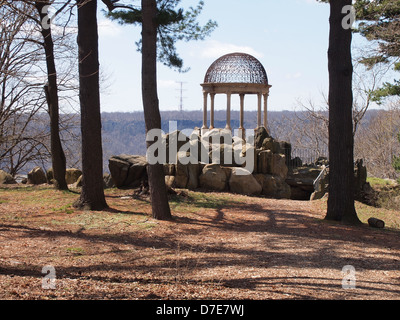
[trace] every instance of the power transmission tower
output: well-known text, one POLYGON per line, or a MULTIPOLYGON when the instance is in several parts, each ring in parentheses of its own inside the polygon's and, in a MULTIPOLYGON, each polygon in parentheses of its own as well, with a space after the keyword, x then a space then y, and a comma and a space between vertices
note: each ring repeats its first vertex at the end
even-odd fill
POLYGON ((180 98, 179 111, 182 112, 183 110, 183 100, 185 97, 183 96, 183 92, 187 90, 185 90, 183 89, 183 85, 188 82, 178 82, 176 83, 180 84, 180 89, 176 89, 180 92, 180 95, 179 100, 180 98))

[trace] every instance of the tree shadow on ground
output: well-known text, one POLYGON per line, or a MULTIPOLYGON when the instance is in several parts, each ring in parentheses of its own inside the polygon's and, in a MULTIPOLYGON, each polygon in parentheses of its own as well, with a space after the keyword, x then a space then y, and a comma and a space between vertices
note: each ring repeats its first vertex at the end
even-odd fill
MULTIPOLYGON (((140 283, 171 284, 171 279, 166 276, 177 272, 177 261, 181 262, 179 272, 180 276, 190 278, 193 271, 206 273, 215 268, 228 268, 269 270, 274 268, 301 269, 337 269, 339 275, 343 265, 352 265, 363 271, 398 271, 400 267, 399 246, 399 232, 387 232, 379 230, 373 230, 364 226, 354 227, 331 223, 311 217, 305 211, 282 208, 267 209, 260 204, 234 203, 214 205, 214 215, 205 215, 195 212, 187 216, 179 215, 167 225, 179 227, 179 233, 170 232, 158 234, 154 231, 150 234, 133 232, 115 233, 93 233, 52 230, 44 230, 34 227, 0 224, 0 232, 18 231, 20 240, 39 238, 57 238, 78 239, 90 245, 102 244, 110 249, 103 252, 110 253, 118 245, 132 245, 136 251, 127 255, 121 251, 121 260, 111 263, 94 263, 83 266, 57 266, 57 276, 80 279, 85 276, 107 283, 140 283), (232 215, 232 209, 247 212, 248 216, 242 215, 238 218, 232 215), (390 248, 394 252, 375 256, 371 253, 390 248), (214 239, 213 234, 219 232, 221 239, 214 239), (350 247, 354 254, 343 254, 350 247), (150 279, 144 275, 149 273, 154 274, 150 279), (233 242, 232 237, 238 237, 238 243, 233 242), (131 273, 131 278, 120 274, 131 273), (152 255, 153 259, 143 259, 152 255)), ((228 279, 215 279, 225 288, 255 290, 268 294, 268 292, 287 292, 288 288, 302 287, 312 292, 306 294, 300 293, 294 298, 318 298, 317 292, 328 290, 339 290, 337 279, 333 277, 309 276, 289 276, 280 278, 263 276, 255 278, 248 276, 234 276, 228 279)), ((44 277, 40 272, 41 266, 37 265, 10 266, 2 263, 0 267, 0 274, 21 276, 44 277)), ((395 294, 400 294, 400 289, 379 289, 383 286, 394 285, 386 280, 381 282, 364 280, 358 284, 358 288, 378 293, 383 290, 395 294)), ((116 209, 110 209, 109 213, 140 214, 136 212, 122 212, 116 209)), ((200 285, 206 281, 215 281, 204 279, 192 279, 193 283, 200 285)))

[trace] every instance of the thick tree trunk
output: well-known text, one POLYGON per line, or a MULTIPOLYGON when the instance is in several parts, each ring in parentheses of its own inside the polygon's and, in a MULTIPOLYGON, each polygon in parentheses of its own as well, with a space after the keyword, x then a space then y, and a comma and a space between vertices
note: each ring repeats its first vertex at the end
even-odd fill
POLYGON ((76 207, 92 210, 101 210, 108 207, 104 197, 103 183, 103 172, 101 122, 99 79, 98 33, 97 22, 97 0, 78 0, 78 38, 79 60, 80 94, 81 118, 82 148, 82 171, 83 175, 81 197, 75 204, 76 207))
POLYGON ((336 0, 330 2, 330 28, 328 58, 329 76, 329 148, 330 166, 329 189, 328 207, 326 219, 340 221, 347 223, 356 224, 360 224, 354 205, 354 163, 353 148, 354 144, 353 135, 352 112, 353 97, 352 90, 352 79, 353 69, 351 55, 351 48, 352 34, 351 29, 344 29, 342 26, 342 21, 345 16, 342 12, 343 7, 352 4, 352 0, 336 0))
MULTIPOLYGON (((157 9, 155 0, 142 0, 142 12, 143 16, 142 31, 142 90, 144 114, 147 132, 153 129, 161 129, 161 118, 159 110, 159 104, 157 92, 157 71, 156 67, 157 55, 157 34, 156 19, 157 9)), ((152 208, 152 213, 154 218, 160 220, 168 220, 172 218, 171 215, 165 183, 163 164, 157 164, 153 165, 148 165, 148 177, 152 208)), ((151 142, 148 142, 147 146, 151 146, 151 142)))
MULTIPOLYGON (((50 120, 50 131, 51 151, 53 174, 56 188, 60 190, 68 190, 65 176, 66 172, 66 160, 60 137, 59 124, 59 103, 57 79, 54 52, 54 44, 52 39, 51 28, 46 29, 42 28, 41 32, 44 39, 44 47, 46 58, 48 80, 48 84, 44 87, 49 110, 50 120)), ((35 6, 39 13, 41 22, 43 21, 46 15, 42 10, 44 6, 49 4, 47 0, 46 2, 40 1, 35 1, 35 6)))

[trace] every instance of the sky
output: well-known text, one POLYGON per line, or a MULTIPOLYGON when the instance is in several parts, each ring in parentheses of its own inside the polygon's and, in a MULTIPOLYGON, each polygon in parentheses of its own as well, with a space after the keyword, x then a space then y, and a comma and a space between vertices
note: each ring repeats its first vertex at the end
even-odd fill
MULTIPOLYGON (((215 20, 218 24, 217 29, 203 41, 181 42, 177 44, 178 52, 189 72, 181 73, 158 64, 158 94, 161 111, 179 110, 181 81, 183 90, 183 109, 188 111, 201 110, 203 105, 202 83, 208 67, 217 59, 226 53, 241 52, 251 54, 261 62, 266 70, 271 87, 268 107, 270 111, 297 110, 299 100, 305 101, 311 99, 318 101, 322 100, 322 94, 328 90, 328 69, 327 58, 329 27, 329 5, 319 3, 315 0, 205 0, 205 5, 199 20, 204 23, 210 19, 215 20)), ((135 44, 140 38, 140 26, 123 26, 109 20, 99 13, 99 34, 101 71, 105 78, 102 85, 103 89, 101 94, 102 112, 129 112, 142 110, 141 83, 141 56, 135 44)), ((257 101, 255 96, 246 96, 245 110, 256 110, 257 101)), ((216 95, 216 109, 222 110, 226 108, 226 96, 216 95)), ((182 0, 180 7, 188 8, 197 4, 198 0, 182 0)), ((239 97, 232 97, 232 110, 239 110, 239 97)), ((103 5, 99 1, 100 9, 104 9, 103 5)))

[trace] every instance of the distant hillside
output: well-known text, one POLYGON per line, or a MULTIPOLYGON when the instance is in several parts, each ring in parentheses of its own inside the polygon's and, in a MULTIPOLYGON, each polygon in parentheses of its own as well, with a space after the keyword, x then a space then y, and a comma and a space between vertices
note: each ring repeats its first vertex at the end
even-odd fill
MULTIPOLYGON (((143 112, 134 112, 130 113, 102 113, 104 165, 106 172, 108 169, 108 160, 111 156, 124 153, 126 154, 145 155, 146 151, 145 134, 145 128, 143 112)), ((177 121, 177 130, 191 129, 202 126, 203 111, 185 111, 181 112, 175 111, 166 111, 161 112, 162 124, 162 130, 166 133, 170 132, 169 121, 177 121)), ((287 133, 291 131, 292 121, 303 112, 285 111, 268 111, 268 122, 270 127, 271 135, 278 139, 288 141, 287 133)), ((252 129, 256 127, 257 119, 257 111, 247 111, 244 115, 244 127, 247 129, 252 129)), ((215 111, 215 126, 219 128, 225 127, 226 123, 226 111, 215 111)), ((231 125, 233 129, 239 128, 239 111, 233 111, 231 114, 231 125)), ((364 125, 368 124, 371 118, 377 114, 380 110, 369 110, 365 116, 363 121, 364 125)))
MULTIPOLYGON (((142 111, 132 113, 102 113, 103 138, 105 157, 107 159, 112 155, 123 153, 143 155, 146 153, 145 134, 145 125, 142 111)), ((161 113, 162 121, 162 130, 167 134, 170 130, 170 121, 176 121, 178 130, 188 129, 192 130, 196 127, 201 127, 203 123, 203 115, 202 111, 185 111, 183 112, 171 111, 161 113)), ((245 112, 245 117, 244 125, 246 129, 256 128, 257 112, 245 112)), ((219 128, 225 127, 226 123, 226 111, 215 111, 215 126, 219 128)), ((234 111, 231 115, 231 125, 234 129, 239 127, 239 111, 234 111)), ((275 118, 275 120, 281 119, 286 112, 271 112, 269 115, 270 119, 275 118)))
MULTIPOLYGON (((124 154, 145 155, 146 151, 145 134, 145 126, 143 112, 124 113, 118 112, 116 113, 102 113, 103 162, 105 172, 108 172, 108 159, 113 155, 124 154)), ((64 148, 66 152, 67 160, 67 166, 80 168, 80 118, 78 114, 69 114, 62 116, 64 120, 68 118, 68 129, 63 133, 64 139, 64 148)), ((269 128, 272 136, 277 139, 291 142, 290 133, 293 138, 293 124, 297 117, 302 114, 301 112, 285 111, 268 111, 268 118, 269 128)), ((162 122, 162 130, 166 133, 170 132, 170 121, 177 121, 177 130, 192 130, 196 127, 202 127, 203 111, 165 111, 161 112, 162 122)), ((246 111, 244 117, 244 125, 246 129, 252 129, 256 127, 257 117, 257 111, 246 111)), ((218 128, 224 128, 226 124, 226 111, 215 111, 215 126, 218 128)), ((52 166, 49 160, 38 163, 30 163, 23 168, 20 173, 25 174, 37 164, 46 169, 52 166)), ((231 125, 233 129, 239 128, 239 111, 233 111, 231 115, 231 125)), ((364 119, 364 124, 368 124, 370 119, 380 111, 377 110, 369 110, 364 119)), ((43 117, 42 122, 47 123, 48 119, 48 114, 43 114, 38 117, 43 117)))
MULTIPOLYGON (((105 156, 107 158, 111 155, 123 153, 143 155, 146 153, 145 134, 145 128, 143 112, 135 112, 131 113, 102 113, 103 136, 105 156)), ((162 130, 167 133, 169 130, 169 121, 177 121, 177 130, 190 129, 202 126, 203 115, 202 111, 185 111, 181 112, 175 111, 169 111, 165 112, 161 112, 162 122, 162 130)), ((269 111, 268 116, 271 133, 274 138, 277 134, 282 135, 287 127, 290 120, 296 116, 296 113, 292 111, 269 111)), ((244 125, 246 129, 251 129, 256 127, 257 119, 257 111, 245 112, 244 119, 244 125)), ((215 111, 215 126, 221 128, 225 127, 226 123, 226 111, 215 111)), ((231 126, 236 130, 239 126, 239 111, 233 111, 231 115, 231 126)), ((376 114, 379 110, 369 110, 365 117, 364 123, 368 123, 370 118, 376 114)), ((277 138, 284 139, 284 137, 278 137, 277 138)))

